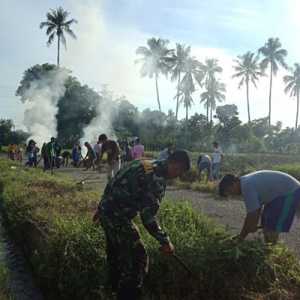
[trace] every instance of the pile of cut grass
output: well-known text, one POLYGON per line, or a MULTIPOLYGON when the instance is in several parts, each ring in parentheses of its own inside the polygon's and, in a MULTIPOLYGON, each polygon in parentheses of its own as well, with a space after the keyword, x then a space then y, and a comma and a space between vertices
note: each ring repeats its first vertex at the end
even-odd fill
MULTIPOLYGON (((31 263, 37 282, 48 299, 112 299, 103 288, 106 278, 105 245, 104 236, 100 227, 94 225, 91 220, 92 213, 96 207, 100 194, 94 191, 78 191, 75 184, 70 179, 60 176, 55 177, 36 170, 24 169, 5 160, 0 160, 1 183, 0 196, 6 211, 7 226, 17 241, 22 244, 26 255, 31 263)), ((266 246, 260 241, 246 241, 238 245, 230 241, 228 233, 205 216, 195 212, 188 203, 173 203, 170 199, 162 203, 159 217, 162 226, 169 234, 176 248, 176 252, 192 270, 194 276, 190 277, 172 257, 162 256, 158 250, 159 246, 136 219, 150 257, 150 272, 146 279, 144 291, 147 299, 186 299, 190 300, 209 299, 296 299, 300 297, 300 263, 282 244, 275 247, 266 246)))

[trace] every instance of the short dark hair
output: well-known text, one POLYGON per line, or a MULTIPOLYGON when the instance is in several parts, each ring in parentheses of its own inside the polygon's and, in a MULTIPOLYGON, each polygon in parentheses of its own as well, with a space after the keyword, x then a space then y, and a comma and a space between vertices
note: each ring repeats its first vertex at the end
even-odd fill
POLYGON ((107 134, 101 134, 100 136, 99 134, 98 141, 103 142, 101 141, 106 141, 108 139, 106 135, 107 134))
POLYGON ((170 161, 182 164, 183 165, 185 170, 187 171, 190 170, 191 166, 191 164, 189 156, 187 152, 188 151, 182 150, 177 150, 168 156, 168 161, 170 161))
POLYGON ((234 183, 238 181, 238 177, 232 174, 226 174, 221 180, 219 184, 219 195, 223 197, 225 197, 226 196, 225 191, 226 191, 228 187, 232 186, 234 183))
POLYGON ((218 147, 219 146, 218 142, 214 141, 213 144, 214 146, 218 147))

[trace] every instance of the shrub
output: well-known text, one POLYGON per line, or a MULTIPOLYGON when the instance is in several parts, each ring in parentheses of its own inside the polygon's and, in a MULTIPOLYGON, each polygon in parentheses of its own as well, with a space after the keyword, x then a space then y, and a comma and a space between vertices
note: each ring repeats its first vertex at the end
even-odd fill
MULTIPOLYGON (((16 169, 10 169, 11 163, 0 160, 1 181, 3 188, 0 196, 7 213, 6 219, 12 234, 24 247, 26 255, 31 263, 36 277, 47 299, 112 299, 109 295, 105 296, 103 287, 106 273, 104 236, 102 230, 91 223, 91 215, 100 195, 92 191, 77 191, 73 182, 61 176, 55 178, 36 170, 26 170, 14 165, 16 169)), ((264 299, 297 299, 300 295, 300 262, 282 244, 275 247, 268 247, 258 240, 236 244, 232 242, 228 233, 205 216, 197 213, 186 203, 172 203, 171 199, 163 202, 159 216, 162 227, 167 230, 176 248, 176 252, 191 269, 194 274, 191 278, 173 258, 162 256, 157 249, 158 245, 141 225, 139 220, 136 220, 150 257, 150 272, 145 285, 145 293, 149 299, 191 299, 249 299, 249 296, 264 299)))

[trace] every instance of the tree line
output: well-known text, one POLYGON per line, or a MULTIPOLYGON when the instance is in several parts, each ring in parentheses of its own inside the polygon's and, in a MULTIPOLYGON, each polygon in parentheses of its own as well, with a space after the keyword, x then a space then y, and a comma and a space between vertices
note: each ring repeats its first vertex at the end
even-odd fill
MULTIPOLYGON (((216 139, 223 143, 225 148, 240 151, 258 151, 293 152, 298 151, 299 138, 298 129, 300 74, 300 65, 296 63, 294 69, 288 68, 286 63, 287 51, 282 46, 278 38, 270 38, 262 48, 255 52, 247 52, 234 60, 234 73, 231 77, 239 79, 238 88, 245 88, 246 102, 248 113, 248 124, 242 124, 235 105, 219 105, 225 98, 226 89, 225 85, 220 79, 223 70, 217 59, 211 58, 201 62, 191 54, 191 47, 183 44, 176 44, 175 49, 169 48, 169 40, 152 38, 147 41, 147 46, 139 47, 136 51, 138 58, 135 63, 141 64, 141 75, 154 78, 155 84, 158 111, 148 109, 141 112, 124 97, 115 98, 112 104, 115 108, 113 127, 119 139, 131 136, 140 136, 142 140, 150 145, 164 146, 167 142, 176 140, 178 144, 190 149, 206 150, 210 147, 211 141, 216 139), (297 107, 295 129, 283 128, 280 122, 275 125, 271 124, 272 102, 272 88, 274 78, 281 67, 289 70, 290 74, 283 78, 286 85, 285 92, 297 99, 297 107), (251 116, 251 109, 250 92, 252 86, 257 87, 260 78, 268 74, 270 79, 269 92, 269 112, 268 117, 255 120, 251 116), (174 113, 170 110, 167 114, 162 112, 159 94, 159 79, 161 75, 170 77, 176 84, 174 113), (207 115, 195 114, 189 117, 189 110, 194 102, 195 92, 199 87, 201 90, 199 102, 205 105, 207 115), (185 119, 179 121, 178 114, 182 105, 185 109, 185 119)), ((66 90, 65 94, 58 103, 57 126, 59 140, 66 146, 70 146, 82 136, 84 127, 88 125, 97 113, 97 103, 102 102, 105 106, 105 93, 97 93, 86 85, 83 85, 71 74, 65 84, 66 90)), ((48 39, 47 44, 51 45, 57 39, 57 67, 60 63, 60 43, 66 45, 65 33, 76 39, 76 35, 70 27, 78 21, 69 17, 69 13, 60 7, 47 13, 46 21, 40 23, 40 28, 45 28, 48 39)), ((16 94, 22 98, 22 94, 30 82, 41 77, 43 73, 56 67, 55 65, 46 64, 34 66, 25 71, 24 75, 16 94)))
MULTIPOLYGON (((213 58, 206 59, 204 63, 191 55, 191 47, 186 45, 177 43, 175 49, 168 48, 169 40, 152 38, 147 40, 147 46, 140 47, 136 50, 136 54, 142 57, 136 61, 142 64, 141 69, 141 76, 147 76, 155 79, 157 101, 159 110, 161 111, 158 84, 158 79, 160 75, 170 76, 172 81, 176 81, 176 119, 178 119, 178 114, 179 106, 183 105, 186 111, 186 121, 188 118, 188 111, 194 102, 193 98, 193 94, 196 90, 196 84, 202 90, 199 100, 206 108, 207 123, 212 122, 212 115, 216 108, 216 104, 225 100, 226 87, 217 76, 223 71, 222 67, 218 65, 218 60, 213 58)), ((235 72, 231 77, 239 79, 238 88, 245 86, 247 111, 248 113, 248 123, 251 124, 250 93, 251 84, 256 88, 260 78, 269 72, 269 107, 268 120, 269 126, 271 126, 273 77, 276 76, 280 67, 288 70, 290 74, 283 77, 285 85, 285 93, 297 98, 297 104, 295 130, 298 126, 299 104, 300 76, 300 65, 296 62, 294 68, 289 68, 285 60, 287 56, 287 50, 283 49, 279 38, 269 38, 265 44, 256 53, 249 51, 244 54, 237 57, 234 61, 234 68, 235 72)))
MULTIPOLYGON (((169 143, 175 143, 179 146, 190 150, 206 152, 210 151, 212 142, 218 139, 225 151, 234 152, 265 152, 300 153, 300 129, 284 128, 280 122, 270 126, 268 117, 264 118, 251 120, 251 127, 248 123, 243 124, 239 117, 238 106, 229 104, 217 105, 215 112, 210 118, 208 124, 206 115, 196 113, 187 119, 177 120, 176 113, 171 110, 166 113, 156 110, 146 109, 141 111, 125 97, 116 97, 106 85, 98 93, 86 85, 82 85, 76 77, 72 76, 72 72, 67 70, 69 75, 65 82, 65 92, 58 102, 58 111, 56 116, 58 137, 59 142, 65 147, 69 147, 82 138, 84 129, 97 115, 105 112, 99 111, 99 107, 111 106, 112 116, 112 126, 118 140, 123 140, 138 135, 148 150, 159 150, 163 148, 169 143)), ((31 101, 26 96, 26 90, 36 80, 40 80, 58 66, 47 64, 34 66, 25 71, 16 93, 22 101, 31 101)))
MULTIPOLYGON (((207 123, 211 123, 217 104, 225 100, 226 87, 217 76, 223 71, 221 66, 218 65, 218 60, 214 58, 206 59, 205 62, 201 62, 195 57, 191 55, 191 47, 183 44, 177 43, 174 49, 168 47, 170 41, 160 38, 152 38, 147 40, 147 46, 138 47, 136 54, 140 57, 135 61, 141 64, 140 72, 143 77, 147 76, 155 79, 155 85, 158 110, 162 112, 159 91, 159 79, 160 75, 168 76, 169 74, 172 81, 176 81, 176 93, 174 97, 176 101, 175 114, 177 121, 179 109, 182 104, 185 109, 186 121, 189 117, 189 110, 194 103, 194 94, 197 86, 202 90, 200 97, 200 103, 205 104, 207 123)), ((268 119, 269 126, 271 126, 272 106, 272 95, 273 79, 277 74, 280 67, 288 70, 290 74, 283 77, 285 85, 285 92, 291 97, 295 97, 297 101, 295 128, 298 129, 299 105, 300 75, 300 64, 295 63, 294 68, 290 68, 285 61, 288 53, 286 49, 282 48, 281 41, 277 38, 269 38, 264 45, 255 52, 249 51, 242 55, 236 56, 234 68, 235 72, 231 77, 239 79, 238 88, 245 86, 247 113, 248 111, 248 123, 251 124, 250 88, 252 84, 256 89, 260 77, 268 75, 270 79, 268 104, 269 108, 268 119)), ((69 18, 70 13, 61 7, 50 10, 46 15, 46 21, 40 22, 40 29, 46 28, 46 33, 48 37, 47 44, 49 47, 57 37, 57 63, 58 67, 60 63, 60 44, 66 45, 66 39, 65 34, 69 35, 73 38, 77 38, 70 26, 77 23, 77 19, 69 18)))

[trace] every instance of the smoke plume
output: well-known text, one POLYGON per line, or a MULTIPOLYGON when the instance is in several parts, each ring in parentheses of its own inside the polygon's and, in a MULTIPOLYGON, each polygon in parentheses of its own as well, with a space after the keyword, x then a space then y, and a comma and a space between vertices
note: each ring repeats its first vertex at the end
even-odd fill
MULTIPOLYGON (((100 93, 101 97, 99 97, 99 101, 97 105, 96 116, 90 123, 89 125, 84 128, 83 132, 83 136, 81 140, 82 145, 86 141, 92 144, 96 143, 100 134, 104 133, 110 138, 116 138, 113 128, 113 121, 116 115, 117 107, 116 103, 113 99, 113 95, 111 91, 108 90, 106 85, 103 85, 103 89, 100 93)), ((85 149, 83 149, 83 154, 85 154, 85 149)))
POLYGON ((39 147, 45 142, 49 141, 52 136, 56 137, 57 133, 57 124, 56 115, 58 110, 57 105, 60 98, 64 95, 65 91, 64 83, 68 76, 68 72, 63 69, 57 69, 50 71, 41 79, 31 82, 30 87, 25 92, 24 98, 26 98, 23 124, 26 128, 30 135, 29 139, 34 139, 39 147))

